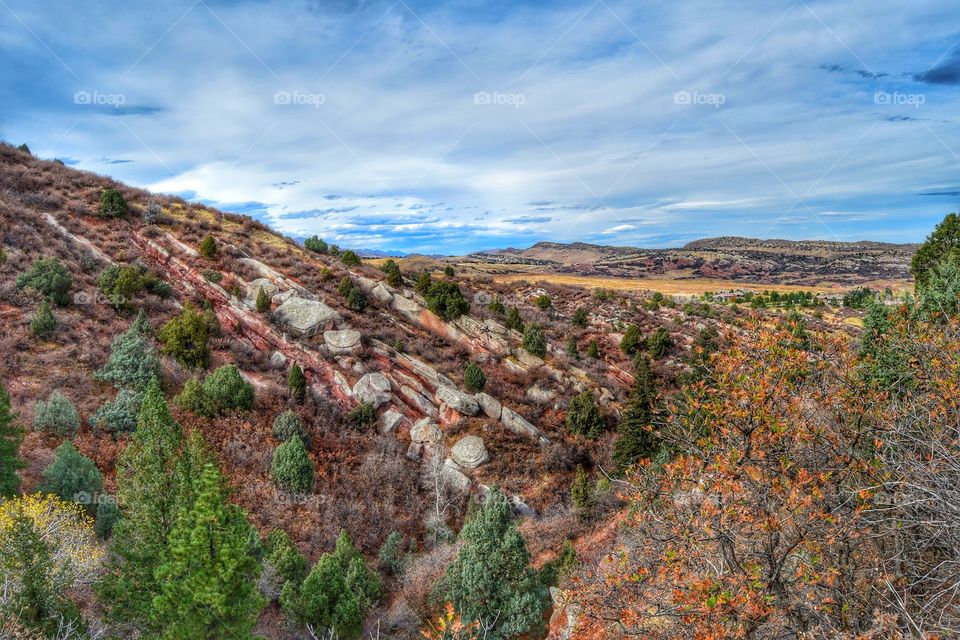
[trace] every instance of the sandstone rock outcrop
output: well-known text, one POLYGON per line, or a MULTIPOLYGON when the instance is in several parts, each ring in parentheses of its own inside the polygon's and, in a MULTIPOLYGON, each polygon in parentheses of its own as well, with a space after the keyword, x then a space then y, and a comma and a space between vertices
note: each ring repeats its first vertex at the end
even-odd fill
POLYGON ((390 381, 381 373, 369 373, 362 376, 359 381, 355 384, 352 391, 354 398, 361 402, 370 404, 375 408, 389 401, 392 395, 390 381))
POLYGON ((462 467, 468 469, 474 469, 484 464, 489 461, 489 455, 482 439, 478 436, 468 435, 459 440, 451 449, 451 456, 452 460, 462 467))
POLYGON ((335 330, 325 331, 323 335, 324 342, 328 349, 332 355, 339 355, 352 354, 359 348, 361 341, 361 335, 359 331, 347 329, 342 330, 335 330))
POLYGON ((450 407, 459 413, 470 416, 477 414, 480 408, 478 402, 470 395, 459 390, 452 386, 439 386, 436 392, 437 399, 450 407))

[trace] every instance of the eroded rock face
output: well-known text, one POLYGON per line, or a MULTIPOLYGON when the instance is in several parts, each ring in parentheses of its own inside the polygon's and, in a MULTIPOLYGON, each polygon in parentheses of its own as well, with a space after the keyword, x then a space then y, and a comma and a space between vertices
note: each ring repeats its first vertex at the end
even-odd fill
POLYGON ((429 418, 423 418, 414 424, 410 430, 410 435, 412 442, 421 444, 426 443, 437 443, 442 440, 443 435, 438 425, 429 418))
POLYGON ((452 488, 458 491, 465 493, 470 489, 472 483, 471 479, 462 472, 454 461, 448 458, 444 462, 442 469, 443 476, 452 488))
POLYGON ((352 390, 354 398, 361 402, 369 403, 376 408, 390 400, 391 396, 391 386, 389 380, 381 373, 369 373, 362 376, 359 381, 355 384, 352 390))
POLYGON ((246 297, 251 300, 255 301, 259 293, 259 289, 262 288, 268 298, 272 298, 279 293, 279 289, 271 280, 264 278, 258 278, 247 284, 246 291, 246 297))
POLYGON ((439 386, 436 392, 436 396, 438 400, 444 403, 459 413, 470 416, 477 414, 480 408, 478 403, 474 397, 451 386, 439 386))
POLYGON ((398 426, 404 421, 404 415, 394 409, 390 409, 385 412, 381 418, 381 424, 378 431, 383 435, 387 435, 396 431, 398 426))
POLYGON ((539 430, 525 419, 514 411, 504 406, 502 410, 501 420, 504 426, 512 432, 539 442, 541 434, 539 430))
POLYGON ((452 460, 462 467, 468 469, 474 469, 484 464, 489 461, 489 455, 486 449, 482 438, 472 435, 468 435, 459 440, 451 449, 451 456, 452 460))
POLYGON ((341 355, 352 354, 359 348, 361 341, 361 335, 359 331, 346 329, 348 330, 333 330, 324 332, 323 336, 324 342, 332 355, 341 355))
POLYGON ((405 385, 400 387, 400 395, 409 404, 428 416, 434 417, 438 417, 438 413, 437 409, 427 397, 408 386, 405 385))
POLYGON ((488 394, 480 392, 482 393, 476 393, 474 397, 485 415, 496 420, 500 420, 502 413, 502 406, 499 400, 488 394))
POLYGON ((374 287, 370 293, 374 299, 382 303, 388 303, 393 299, 393 295, 384 283, 379 283, 374 287))

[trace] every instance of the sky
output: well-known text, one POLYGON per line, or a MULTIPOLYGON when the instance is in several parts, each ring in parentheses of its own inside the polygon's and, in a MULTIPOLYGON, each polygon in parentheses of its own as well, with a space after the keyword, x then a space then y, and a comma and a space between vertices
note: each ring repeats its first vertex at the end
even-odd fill
POLYGON ((447 255, 548 241, 662 247, 720 234, 796 239, 920 241, 959 201, 960 33, 955 0, 591 0, 576 2, 520 0, 421 2, 413 0, 171 0, 157 3, 0 0, 0 139, 29 146, 34 153, 145 188, 256 217, 284 234, 300 238, 315 234, 344 247, 447 255))

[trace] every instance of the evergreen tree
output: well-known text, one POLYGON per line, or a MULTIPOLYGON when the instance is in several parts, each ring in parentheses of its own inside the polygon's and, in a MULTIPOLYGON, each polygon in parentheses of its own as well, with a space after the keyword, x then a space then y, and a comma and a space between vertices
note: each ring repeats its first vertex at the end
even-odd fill
POLYGON ((206 377, 203 383, 203 393, 214 415, 220 415, 229 410, 249 411, 253 409, 254 399, 254 390, 252 384, 243 379, 236 365, 232 364, 220 367, 206 377))
POLYGON ((952 257, 960 257, 960 216, 956 213, 949 213, 935 228, 916 252, 911 263, 911 272, 915 279, 918 289, 922 289, 926 283, 929 276, 937 266, 944 263, 952 257))
POLYGON ((102 496, 98 502, 95 517, 95 530, 98 536, 104 539, 109 538, 116 523, 119 517, 119 510, 114 496, 102 496))
POLYGON ((72 276, 55 257, 36 260, 27 272, 17 277, 16 284, 18 288, 31 288, 51 300, 59 306, 66 306, 70 301, 69 292, 72 286, 72 276))
POLYGON ((530 557, 524 540, 512 520, 509 502, 500 489, 494 488, 474 518, 465 524, 460 534, 463 545, 443 578, 442 587, 445 597, 465 620, 478 620, 491 640, 502 640, 529 633, 536 634, 541 630, 543 623, 542 613, 547 601, 547 593, 529 564, 530 557))
POLYGON ((588 348, 588 356, 593 359, 599 359, 600 355, 597 341, 595 339, 590 341, 588 348))
POLYGON ((327 253, 329 249, 327 242, 315 235, 314 235, 304 241, 304 247, 312 251, 322 254, 327 253))
POLYGON ((118 393, 115 399, 104 404, 90 417, 89 422, 92 427, 108 433, 130 432, 136 428, 138 415, 143 399, 143 393, 129 388, 123 388, 118 393))
POLYGON ((46 299, 43 299, 40 304, 30 323, 30 327, 31 335, 41 340, 45 340, 51 337, 59 324, 52 312, 46 299))
POLYGON ((290 539, 286 532, 280 529, 273 529, 267 537, 264 544, 264 577, 271 573, 273 584, 269 586, 275 595, 270 595, 274 598, 290 585, 295 588, 296 593, 299 594, 301 585, 307 574, 307 561, 304 555, 299 552, 290 539))
POLYGON ((218 250, 216 240, 211 235, 207 235, 202 240, 199 246, 199 251, 202 256, 208 259, 215 259, 218 250))
POLYGON ((306 379, 302 370, 298 364, 294 362, 289 370, 288 379, 288 388, 292 398, 300 404, 304 401, 306 393, 306 379))
POLYGON ((65 441, 56 449, 54 461, 43 472, 43 481, 39 490, 45 493, 51 493, 66 501, 80 502, 90 514, 94 514, 96 500, 103 486, 102 476, 93 461, 79 453, 70 441, 65 441))
POLYGON ((356 638, 360 635, 362 620, 361 609, 356 597, 346 584, 346 572, 337 557, 332 554, 323 554, 315 564, 302 586, 296 610, 297 618, 319 630, 326 631, 331 630, 342 638, 356 638))
POLYGON ((470 304, 465 300, 459 287, 455 282, 441 281, 432 284, 425 295, 425 299, 429 310, 447 322, 455 320, 470 310, 470 304))
POLYGON ((471 362, 467 364, 464 373, 464 385, 467 390, 473 392, 478 392, 484 389, 486 382, 486 378, 484 372, 477 364, 471 362))
POLYGON ((263 602, 254 586, 261 567, 250 552, 250 541, 254 531, 241 507, 227 502, 224 479, 214 464, 206 463, 196 483, 196 499, 194 504, 180 513, 170 532, 163 559, 155 571, 156 580, 161 586, 160 592, 153 600, 152 620, 163 630, 162 638, 173 640, 189 639, 206 640, 253 638, 252 631, 263 602))
POLYGON ((270 310, 271 302, 264 289, 261 285, 260 285, 256 298, 255 304, 257 312, 264 313, 270 310))
POLYGON ((421 295, 426 295, 430 288, 432 283, 432 278, 429 272, 423 270, 418 277, 415 287, 415 291, 421 295))
POLYGON ((652 358, 659 359, 665 356, 673 346, 673 340, 668 330, 661 326, 656 329, 646 340, 646 346, 652 358))
POLYGON ((402 274, 399 267, 395 261, 389 258, 380 269, 387 275, 387 283, 393 287, 400 287, 403 283, 402 274))
POLYGON ((361 262, 360 258, 354 251, 350 250, 346 250, 340 254, 340 258, 342 262, 345 266, 353 267, 360 266, 361 262))
POLYGON ((184 439, 180 425, 173 419, 158 382, 155 378, 147 387, 138 420, 138 425, 130 443, 120 454, 117 465, 118 500, 121 507, 120 518, 114 527, 108 571, 98 587, 102 601, 108 609, 109 618, 119 625, 130 627, 130 631, 155 631, 151 618, 153 598, 160 595, 160 584, 154 572, 164 554, 168 536, 180 509, 193 502, 188 480, 183 477, 185 466, 180 460, 184 439))
POLYGON ((505 307, 499 297, 500 296, 495 296, 488 306, 488 310, 491 312, 499 315, 503 315, 506 311, 505 307))
POLYGON ((546 310, 552 307, 552 300, 549 295, 543 294, 538 296, 535 300, 535 305, 542 310, 546 310))
POLYGON ((582 465, 577 465, 575 477, 570 489, 571 501, 578 515, 582 519, 587 519, 591 512, 593 504, 592 488, 586 473, 582 465))
POLYGON ((519 313, 519 309, 514 305, 510 310, 505 321, 505 326, 509 329, 517 331, 522 333, 524 330, 524 324, 519 313))
POLYGON ((95 378, 100 381, 113 383, 118 389, 129 388, 142 392, 153 378, 160 376, 161 367, 159 358, 148 341, 151 330, 145 315, 141 310, 129 328, 112 340, 110 356, 104 366, 95 373, 95 378))
POLYGON ((605 421, 594 401, 590 392, 583 392, 571 400, 566 419, 567 428, 571 433, 593 439, 597 438, 605 428, 605 421))
POLYGON ((296 435, 300 437, 305 443, 308 443, 308 436, 303 422, 299 415, 292 411, 287 410, 277 415, 274 420, 272 426, 272 433, 277 440, 285 441, 296 435))
POLYGON ((210 335, 210 325, 207 318, 190 303, 185 303, 182 311, 166 323, 159 333, 158 337, 163 345, 162 351, 171 356, 188 368, 196 368, 201 369, 207 366, 209 358, 207 343, 210 335))
POLYGON ((623 353, 631 357, 636 355, 643 346, 645 346, 644 340, 640 326, 632 323, 625 331, 620 343, 620 348, 623 353))
POLYGON ((580 356, 578 350, 577 339, 573 336, 568 337, 567 350, 567 354, 570 358, 575 360, 579 360, 580 356))
POLYGON ((275 449, 271 469, 271 474, 275 482, 280 489, 287 492, 297 494, 306 494, 312 490, 315 472, 314 466, 307 453, 305 445, 299 436, 295 435, 275 449))
POLYGON ((522 346, 528 353, 542 358, 546 356, 547 350, 547 343, 544 328, 540 324, 532 323, 524 329, 522 342, 522 346))
POLYGON ((108 188, 103 190, 98 211, 99 216, 111 218, 120 218, 126 216, 128 212, 128 205, 124 197, 118 190, 112 188, 108 188))
POLYGON ((353 287, 350 291, 347 297, 347 306, 352 310, 358 313, 362 313, 366 309, 367 303, 366 295, 357 287, 353 287))
POLYGON ((392 575, 402 575, 406 566, 407 559, 403 551, 403 537, 398 530, 394 530, 389 535, 379 551, 378 558, 379 567, 384 571, 392 575))
POLYGON ((659 445, 658 439, 648 428, 654 420, 654 405, 656 398, 656 386, 649 358, 643 357, 637 359, 634 382, 629 402, 624 412, 622 420, 618 427, 618 437, 614 444, 613 458, 617 473, 623 473, 640 458, 653 456, 659 445))
POLYGON ((38 401, 35 408, 33 426, 35 430, 46 432, 59 437, 70 438, 74 437, 80 425, 79 413, 73 403, 58 390, 54 390, 49 396, 47 401, 38 401))
POLYGON ((588 314, 587 309, 583 307, 578 307, 575 311, 572 317, 571 322, 575 327, 581 328, 585 328, 588 323, 588 314))
POLYGON ((17 494, 20 484, 20 479, 17 473, 19 469, 25 468, 25 464, 18 455, 20 444, 23 438, 23 431, 16 422, 17 416, 11 412, 11 398, 1 380, 0 382, 0 498, 10 498, 17 494))

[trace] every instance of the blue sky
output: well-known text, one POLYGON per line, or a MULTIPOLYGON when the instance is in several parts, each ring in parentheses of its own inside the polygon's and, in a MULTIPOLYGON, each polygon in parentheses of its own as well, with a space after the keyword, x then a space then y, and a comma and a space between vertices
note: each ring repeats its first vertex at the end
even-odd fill
POLYGON ((381 0, 190 0, 157 3, 0 0, 0 138, 29 145, 35 153, 135 184, 256 216, 290 236, 320 235, 345 247, 451 254, 551 240, 671 247, 698 237, 729 234, 765 237, 919 241, 960 199, 958 104, 960 93, 960 37, 955 3, 948 0, 813 0, 508 2, 381 0))

